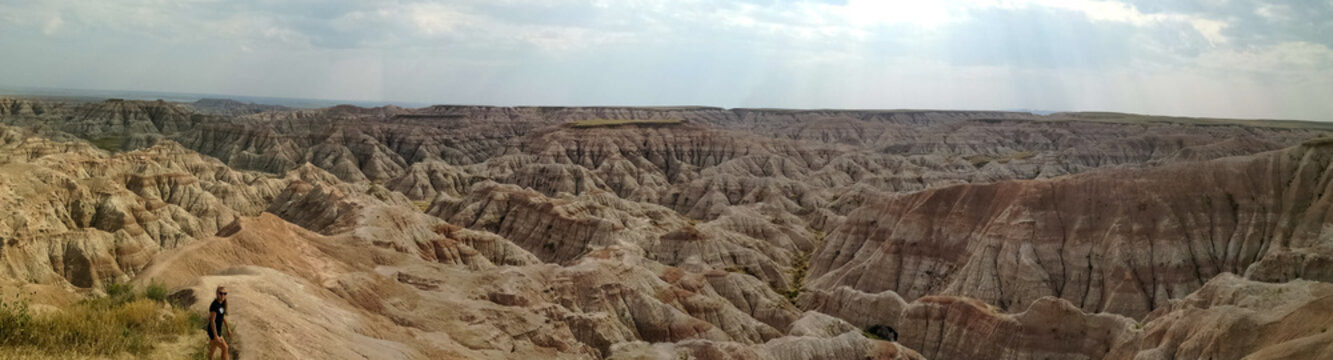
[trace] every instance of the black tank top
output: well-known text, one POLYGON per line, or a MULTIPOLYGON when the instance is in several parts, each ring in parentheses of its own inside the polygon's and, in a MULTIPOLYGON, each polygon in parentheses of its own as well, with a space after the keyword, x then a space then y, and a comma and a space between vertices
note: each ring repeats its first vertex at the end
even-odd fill
POLYGON ((216 331, 221 332, 225 331, 224 326, 224 318, 226 314, 227 306, 225 302, 220 302, 216 299, 212 301, 209 307, 209 313, 215 313, 214 322, 216 331))

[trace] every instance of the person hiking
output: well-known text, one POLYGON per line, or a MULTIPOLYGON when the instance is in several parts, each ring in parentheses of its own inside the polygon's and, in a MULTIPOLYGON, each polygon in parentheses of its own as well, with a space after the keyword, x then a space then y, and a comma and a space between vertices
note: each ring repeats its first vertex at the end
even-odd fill
POLYGON ((227 309, 227 291, 225 287, 219 286, 216 291, 216 297, 209 306, 209 316, 208 323, 205 328, 209 338, 209 344, 208 359, 213 360, 214 351, 220 349, 222 353, 221 359, 225 360, 229 360, 229 347, 226 340, 232 338, 232 333, 225 320, 227 309), (220 333, 224 328, 226 332, 225 339, 220 333))

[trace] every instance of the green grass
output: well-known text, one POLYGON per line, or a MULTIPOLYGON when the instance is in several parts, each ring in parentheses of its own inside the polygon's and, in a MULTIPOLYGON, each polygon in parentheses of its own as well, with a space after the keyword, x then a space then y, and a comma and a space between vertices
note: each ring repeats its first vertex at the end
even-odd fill
POLYGON ((569 122, 569 126, 576 128, 582 128, 605 127, 623 125, 670 125, 683 123, 681 119, 658 119, 644 120, 622 119, 591 119, 569 122))
POLYGON ((123 140, 123 136, 115 135, 106 136, 96 139, 90 141, 92 144, 101 149, 114 153, 120 151, 123 140))
POLYGON ((803 284, 807 273, 810 254, 809 252, 803 252, 796 260, 792 270, 792 280, 786 291, 781 292, 787 300, 794 305, 797 299, 803 290, 803 284))
POLYGON ((1308 147, 1323 146, 1333 144, 1333 137, 1316 137, 1318 138, 1313 138, 1306 141, 1301 144, 1308 147))
MULTIPOLYGON (((797 255, 791 271, 792 279, 791 283, 785 291, 779 291, 791 304, 796 305, 797 299, 804 290, 804 283, 808 270, 811 255, 811 251, 804 251, 797 255)), ((814 233, 816 244, 822 244, 825 237, 825 232, 816 230, 814 233)))
POLYGON ((146 297, 157 302, 166 302, 167 293, 167 289, 163 285, 156 283, 151 283, 145 290, 145 297, 146 297))
POLYGON ((152 299, 156 294, 136 294, 128 285, 113 284, 106 287, 107 296, 87 299, 57 311, 35 311, 21 298, 0 295, 0 348, 22 348, 35 353, 58 354, 62 356, 117 356, 125 354, 140 356, 150 353, 156 344, 173 340, 203 326, 203 317, 177 307, 167 311, 163 302, 152 299))

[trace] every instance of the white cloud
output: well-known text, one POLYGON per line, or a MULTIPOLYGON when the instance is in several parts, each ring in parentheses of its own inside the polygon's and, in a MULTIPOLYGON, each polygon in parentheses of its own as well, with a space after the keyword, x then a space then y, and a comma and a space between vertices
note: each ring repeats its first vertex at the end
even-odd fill
POLYGON ((1303 77, 1324 77, 1325 81, 1333 80, 1333 50, 1324 45, 1306 42, 1285 42, 1266 47, 1250 49, 1225 49, 1209 51, 1199 56, 1198 63, 1209 69, 1232 72, 1236 71, 1274 75, 1285 75, 1303 77))
POLYGON ((1221 32, 1229 25, 1224 21, 1206 18, 1198 15, 1175 13, 1145 13, 1140 11, 1133 5, 1117 1, 1091 0, 1000 0, 990 4, 1002 7, 1010 7, 1037 6, 1078 12, 1095 21, 1102 21, 1128 23, 1139 26, 1146 26, 1164 23, 1177 23, 1188 24, 1214 45, 1223 44, 1229 41, 1221 32))
POLYGON ((1291 19, 1291 7, 1280 4, 1262 4, 1255 9, 1255 14, 1260 16, 1270 21, 1283 21, 1291 19))
POLYGON ((475 26, 480 20, 473 16, 461 12, 447 5, 436 3, 417 3, 389 11, 389 13, 403 18, 415 26, 418 31, 427 36, 432 36, 451 33, 464 26, 475 26))
POLYGON ((1294 104, 1278 95, 1330 94, 1314 84, 1333 84, 1333 51, 1319 41, 1266 38, 1242 17, 1278 25, 1301 16, 1286 5, 1247 7, 1234 14, 1136 8, 1125 0, 849 0, 842 2, 799 0, 729 2, 712 0, 420 0, 319 2, 312 7, 271 0, 174 2, 163 0, 84 1, 58 0, 15 2, 0 0, 0 44, 10 51, 0 67, 0 78, 39 85, 60 74, 73 84, 163 90, 189 83, 193 91, 343 98, 404 97, 393 100, 511 104, 532 103, 693 103, 722 106, 1012 108, 1113 110, 1158 113, 1315 118, 1333 105, 1294 104), (105 62, 83 61, 88 44, 133 44, 109 47, 105 62), (149 85, 124 79, 153 77, 165 66, 178 74, 149 85), (60 42, 40 35, 58 35, 60 42))
POLYGON ((961 20, 959 3, 947 1, 861 0, 849 0, 844 6, 832 6, 830 11, 845 19, 850 24, 856 26, 865 26, 906 23, 921 26, 935 26, 961 20))
POLYGON ((59 31, 62 27, 64 23, 63 19, 60 15, 56 15, 48 19, 42 29, 43 34, 50 36, 54 34, 59 31))

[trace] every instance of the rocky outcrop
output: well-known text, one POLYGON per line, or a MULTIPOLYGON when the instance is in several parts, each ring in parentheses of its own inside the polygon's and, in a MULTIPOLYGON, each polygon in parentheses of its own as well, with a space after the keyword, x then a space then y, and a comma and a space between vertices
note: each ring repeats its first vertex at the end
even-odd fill
MULTIPOLYGON (((1333 284, 1299 280, 1281 284, 1263 283, 1245 280, 1232 274, 1224 274, 1211 280, 1196 292, 1157 310, 1148 317, 1134 359, 1210 358, 1215 359, 1267 358, 1276 359, 1320 359, 1333 354, 1333 334, 1329 328, 1333 318, 1333 284)), ((1118 358, 1131 359, 1130 355, 1118 358)))
POLYGON ((1318 264, 1328 246, 1324 225, 1328 220, 1331 148, 1322 145, 1299 147, 1247 157, 1166 166, 1155 169, 1094 172, 1051 180, 955 186, 901 196, 857 209, 828 238, 828 244, 815 253, 812 263, 813 286, 824 288, 847 286, 869 292, 892 290, 910 300, 937 293, 973 297, 1009 309, 1023 309, 1045 295, 1062 298, 1085 310, 1140 317, 1198 289, 1205 281, 1224 272, 1243 273, 1258 262, 1257 271, 1268 274, 1275 265, 1265 265, 1297 251, 1308 255, 1307 263, 1283 267, 1289 277, 1299 277, 1306 270, 1316 277, 1323 272, 1305 264, 1318 264))
POLYGON ((787 337, 756 346, 749 346, 742 344, 711 341, 690 341, 660 344, 632 343, 619 347, 609 359, 777 359, 783 360, 812 359, 828 360, 847 359, 916 360, 925 358, 916 352, 895 343, 871 340, 854 333, 846 333, 832 338, 808 337, 787 337))
MULTIPOLYGON (((168 134, 189 129, 199 123, 208 121, 206 116, 194 113, 186 106, 162 101, 112 100, 80 104, 66 111, 57 112, 53 111, 33 115, 65 116, 51 126, 63 131, 81 137, 91 139, 128 137, 132 134, 168 134)), ((19 122, 20 125, 34 125, 47 122, 37 119, 19 122)))
POLYGON ((40 116, 52 111, 57 111, 66 104, 60 103, 53 103, 23 99, 9 98, 0 97, 0 114, 9 117, 40 116))
POLYGON ((74 294, 109 281, 161 282, 202 296, 221 283, 238 293, 236 321, 252 331, 242 335, 243 351, 259 357, 737 359, 877 358, 1148 359, 1252 356, 1319 357, 1331 340, 1313 322, 1327 322, 1322 281, 1333 281, 1333 246, 1327 240, 1330 140, 1311 138, 1329 127, 1316 124, 1149 117, 1132 115, 924 111, 797 111, 764 109, 483 107, 254 109, 228 102, 177 103, 130 101, 77 103, 0 99, 0 121, 26 128, 0 127, 0 273, 0 286, 74 294), (885 325, 898 329, 899 342, 877 340, 885 325))
POLYGON ((0 257, 6 265, 0 271, 3 276, 50 284, 68 283, 80 287, 95 287, 106 281, 124 281, 134 276, 161 250, 181 246, 212 235, 239 216, 258 214, 282 186, 282 181, 261 174, 241 173, 169 142, 151 148, 108 156, 84 143, 64 143, 26 136, 11 129, 1 129, 6 135, 1 151, 0 173, 6 174, 0 182, 0 243, 0 257))
MULTIPOLYGON (((1273 358, 1318 359, 1326 355, 1331 342, 1327 330, 1331 284, 1301 280, 1280 284, 1249 281, 1228 272, 1212 279, 1197 291, 1156 310, 1141 322, 1115 315, 1085 313, 1066 301, 1049 297, 1040 298, 1023 312, 1010 314, 976 300, 949 296, 928 296, 908 303, 891 291, 873 294, 842 287, 829 291, 813 291, 802 296, 801 302, 806 307, 844 319, 861 328, 877 325, 893 326, 902 335, 899 340, 928 358, 960 359, 1001 357, 1015 359, 1141 359, 1208 358, 1218 359, 1273 358)), ((819 322, 837 324, 829 319, 815 320, 819 313, 808 313, 798 324, 819 322)))
POLYGON ((526 249, 547 262, 565 263, 577 259, 594 250, 616 245, 633 248, 648 244, 656 237, 674 226, 682 226, 685 220, 667 209, 615 199, 615 202, 633 207, 617 208, 581 198, 549 198, 531 190, 522 190, 512 185, 501 185, 493 183, 481 183, 465 198, 438 198, 427 211, 453 224, 477 230, 493 232, 526 249))
POLYGON ((845 286, 829 291, 812 291, 801 296, 803 307, 844 319, 862 329, 878 326, 891 326, 900 334, 899 341, 906 346, 921 352, 926 358, 959 359, 1000 357, 1014 359, 1103 359, 1126 354, 1140 335, 1132 319, 1110 314, 1088 314, 1076 308, 1069 302, 1051 297, 1038 299, 1022 312, 1010 313, 973 299, 948 296, 927 296, 908 303, 891 290, 880 293, 864 293, 845 286))
POLYGON ((440 193, 453 197, 458 197, 467 193, 471 185, 483 181, 482 177, 469 174, 442 161, 423 161, 411 165, 402 176, 390 180, 385 186, 414 200, 434 200, 440 193))
POLYGON ((391 247, 366 246, 351 236, 327 237, 295 227, 267 213, 256 218, 242 218, 222 231, 223 237, 198 242, 158 257, 135 281, 185 286, 193 294, 206 294, 220 284, 237 294, 235 307, 249 309, 234 315, 233 321, 255 333, 279 327, 285 333, 270 337, 244 336, 240 339, 249 352, 307 357, 319 355, 374 352, 388 358, 426 358, 446 354, 476 358, 509 357, 515 352, 545 357, 601 357, 613 353, 620 344, 639 342, 672 342, 703 340, 723 343, 749 353, 780 353, 881 354, 903 351, 891 345, 877 345, 856 334, 831 338, 813 333, 790 339, 782 335, 798 313, 790 304, 774 306, 773 299, 781 298, 762 284, 728 272, 694 272, 658 265, 614 248, 604 249, 573 266, 538 265, 477 268, 466 264, 439 264, 391 247), (336 339, 351 339, 351 346, 318 346, 308 343, 336 339), (729 298, 717 288, 725 285, 729 294, 745 294, 743 298, 729 298), (307 310, 289 311, 280 308, 297 305, 307 310), (341 316, 311 316, 306 311, 341 316), (778 329, 757 318, 785 326, 778 329))
MULTIPOLYGON (((621 199, 606 191, 576 196, 568 194, 552 198, 531 190, 522 190, 514 186, 487 182, 476 185, 468 196, 461 198, 439 197, 426 212, 450 223, 476 230, 494 233, 529 251, 545 262, 569 263, 602 249, 614 247, 643 254, 650 259, 672 266, 694 263, 701 264, 700 271, 710 269, 742 272, 768 282, 774 289, 792 288, 791 268, 799 254, 814 250, 812 236, 797 218, 777 209, 759 208, 736 208, 728 210, 727 215, 706 223, 699 223, 663 207, 621 199)), ((332 207, 314 206, 324 210, 332 207)))
POLYGON ((407 203, 404 196, 375 185, 357 185, 338 183, 330 174, 308 165, 289 174, 290 184, 271 204, 268 211, 303 227, 328 235, 340 234, 363 246, 384 248, 415 256, 427 261, 468 266, 475 269, 491 268, 497 265, 525 265, 539 263, 538 259, 532 254, 494 234, 463 229, 421 212, 407 203))

